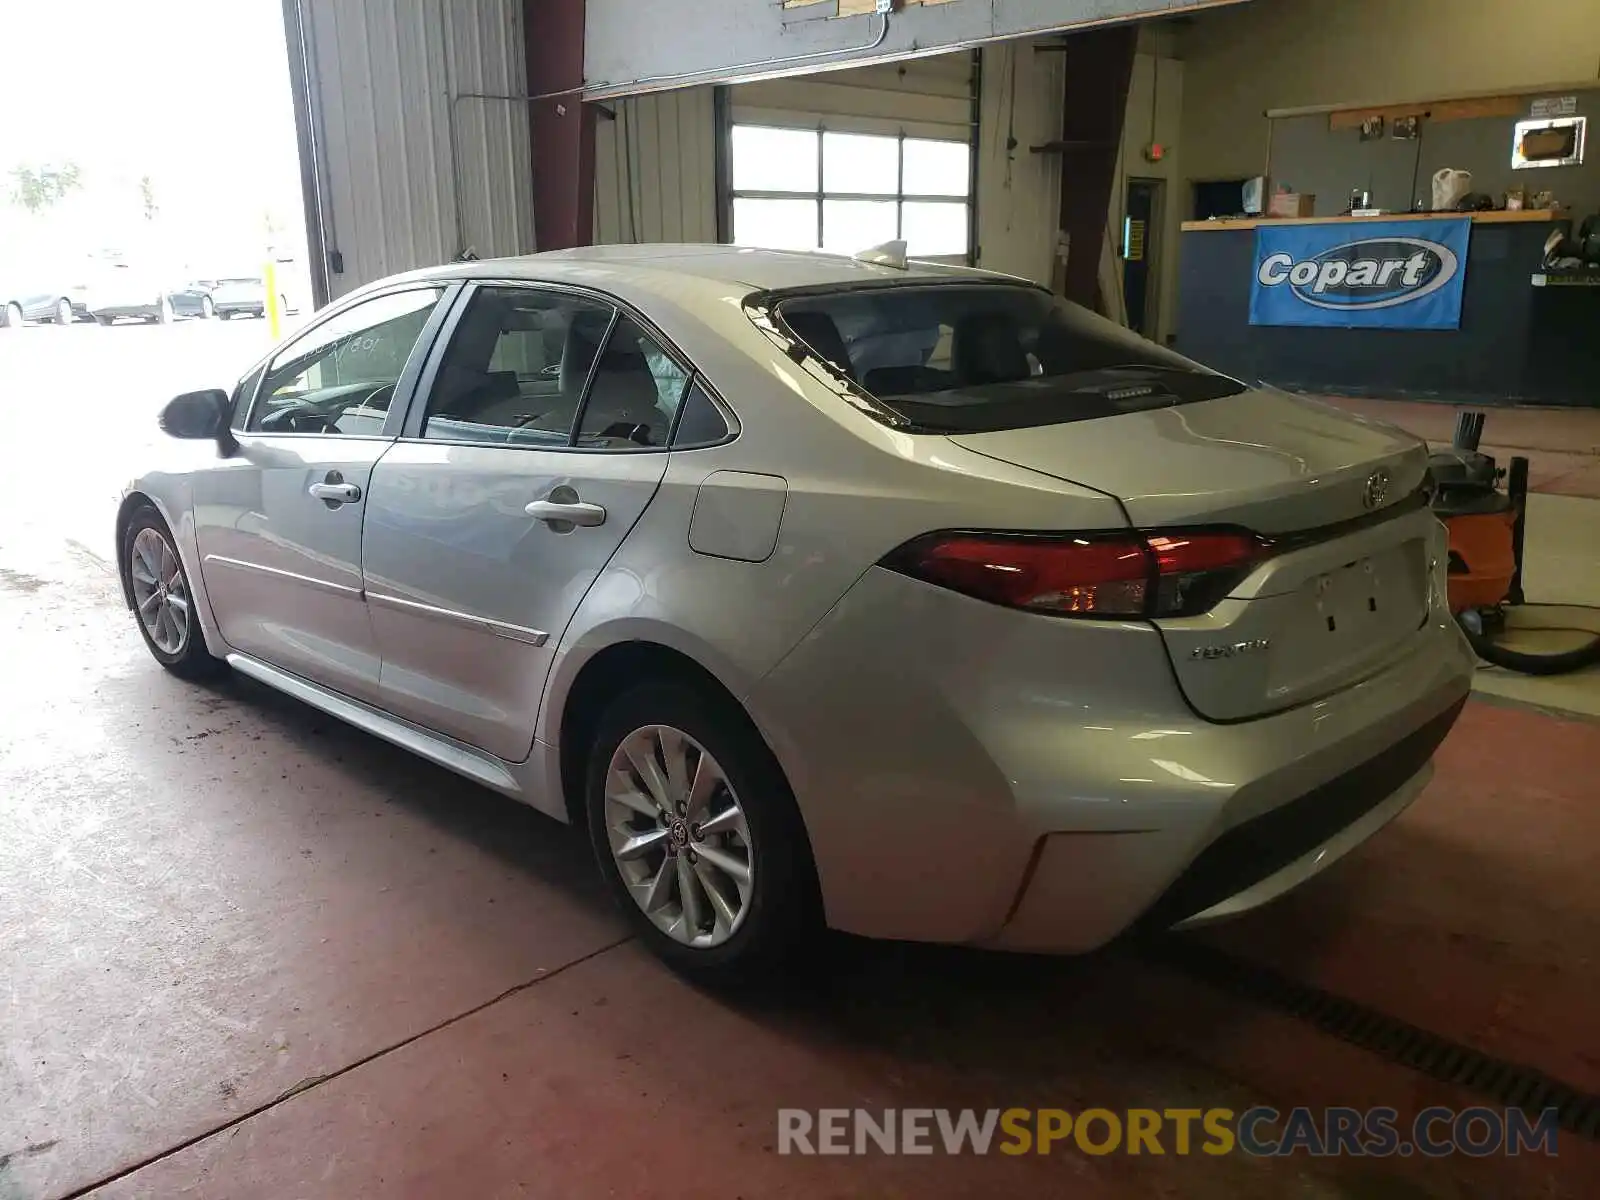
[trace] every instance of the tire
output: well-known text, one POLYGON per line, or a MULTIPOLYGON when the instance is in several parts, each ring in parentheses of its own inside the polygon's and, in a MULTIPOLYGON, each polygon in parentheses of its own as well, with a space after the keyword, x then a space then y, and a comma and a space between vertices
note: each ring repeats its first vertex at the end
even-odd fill
POLYGON ((97 314, 94 319, 101 326, 109 327, 113 325, 115 321, 115 317, 109 315, 97 314))
POLYGON ((71 302, 65 298, 60 298, 57 303, 55 311, 55 324, 63 326, 70 326, 74 321, 74 314, 71 302))
POLYGON ((127 594, 133 597, 135 621, 151 654, 164 668, 182 679, 199 680, 217 677, 227 672, 227 664, 209 653, 193 606, 193 593, 186 570, 167 525, 152 507, 136 511, 126 531, 121 556, 121 569, 127 594))
POLYGON ((234 313, 231 311, 226 311, 218 314, 221 320, 228 321, 232 320, 234 313))
POLYGON ((585 776, 585 808, 592 846, 606 884, 640 939, 672 968, 702 983, 723 986, 766 980, 802 964, 822 927, 819 891, 805 828, 782 770, 745 713, 730 699, 697 682, 663 680, 638 684, 614 700, 598 721, 585 776), (684 782, 709 769, 721 780, 693 808, 661 813, 660 796, 694 799, 688 786, 673 787, 662 744, 686 749, 677 778, 684 782), (622 863, 614 849, 642 836, 652 841, 622 863), (643 759, 656 766, 653 784, 631 763, 643 759), (747 887, 723 867, 745 868, 747 887), (724 825, 719 832, 701 835, 701 823, 724 825), (682 898, 687 885, 698 919, 682 898), (655 918, 643 908, 655 896, 655 918), (714 903, 709 888, 715 888, 723 904, 714 903), (731 923, 725 916, 739 902, 731 923), (630 793, 631 804, 615 798, 630 793), (638 809, 652 807, 653 818, 638 809))
POLYGON ((0 327, 11 328, 20 328, 26 323, 21 305, 11 302, 6 304, 0 314, 3 318, 0 322, 0 327))
POLYGON ((202 296, 201 300, 200 315, 201 319, 208 320, 213 319, 216 315, 213 300, 208 296, 202 296))

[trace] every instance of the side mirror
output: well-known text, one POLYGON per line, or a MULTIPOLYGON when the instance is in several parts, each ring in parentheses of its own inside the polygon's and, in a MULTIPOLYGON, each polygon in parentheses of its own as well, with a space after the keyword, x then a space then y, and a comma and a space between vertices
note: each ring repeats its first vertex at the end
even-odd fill
POLYGON ((163 408, 159 417, 159 425, 163 432, 176 438, 188 440, 215 440, 224 454, 231 452, 235 444, 228 427, 230 402, 228 394, 220 389, 207 389, 178 395, 163 408))
POLYGON ((159 417, 160 428, 170 436, 182 439, 209 440, 216 438, 220 430, 226 427, 228 404, 228 394, 219 389, 208 389, 178 395, 163 408, 159 417))

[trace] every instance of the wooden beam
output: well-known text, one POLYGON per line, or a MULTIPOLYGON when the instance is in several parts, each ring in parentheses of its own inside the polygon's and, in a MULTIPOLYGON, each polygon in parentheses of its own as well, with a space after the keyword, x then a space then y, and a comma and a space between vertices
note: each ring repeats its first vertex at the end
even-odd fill
MULTIPOLYGON (((574 94, 529 103, 533 161, 533 200, 536 248, 540 251, 590 245, 593 235, 594 107, 574 94)), ((523 0, 528 94, 541 95, 583 87, 585 0, 523 0)))
POLYGON ((1416 115, 1432 122, 1491 117, 1517 116, 1524 110, 1525 98, 1517 96, 1490 97, 1415 103, 1376 107, 1337 110, 1329 114, 1329 129, 1336 130, 1358 128, 1369 118, 1380 117, 1390 124, 1397 119, 1416 115))
POLYGON ((1064 295, 1079 303, 1105 311, 1100 282, 1101 257, 1138 36, 1138 24, 1129 23, 1096 28, 1066 37, 1063 63, 1065 79, 1061 144, 1074 149, 1060 154, 1060 227, 1068 236, 1068 253, 1064 277, 1064 295))

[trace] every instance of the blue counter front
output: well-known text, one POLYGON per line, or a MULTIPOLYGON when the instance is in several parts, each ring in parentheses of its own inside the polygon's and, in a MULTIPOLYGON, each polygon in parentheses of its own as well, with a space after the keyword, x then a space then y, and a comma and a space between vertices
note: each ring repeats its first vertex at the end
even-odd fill
MULTIPOLYGON (((1364 242, 1367 228, 1382 233, 1399 265, 1387 269, 1397 290, 1406 283, 1406 228, 1440 231, 1437 217, 1363 218, 1291 221, 1216 221, 1185 224, 1181 239, 1176 349, 1229 375, 1301 391, 1393 398, 1422 398, 1474 404, 1600 405, 1600 287, 1534 287, 1552 217, 1548 212, 1474 213, 1456 278, 1438 286, 1412 309, 1437 301, 1433 327, 1385 327, 1378 322, 1397 318, 1370 301, 1352 305, 1337 286, 1318 292, 1317 283, 1342 282, 1354 265, 1325 265, 1314 275, 1317 246, 1364 242), (1285 244, 1291 249, 1258 262, 1257 227, 1271 229, 1269 252, 1285 244), (1264 321, 1326 321, 1325 325, 1260 323, 1264 321), (1270 291, 1257 282, 1258 275, 1281 284, 1270 291), (1299 226, 1320 237, 1294 238, 1299 226), (1305 243, 1304 258, 1295 258, 1296 241, 1305 243), (1293 282, 1287 275, 1303 260, 1293 282)), ((1418 260, 1412 263, 1412 288, 1426 289, 1431 279, 1418 260)), ((1397 320, 1419 325, 1419 316, 1407 315, 1397 320)))

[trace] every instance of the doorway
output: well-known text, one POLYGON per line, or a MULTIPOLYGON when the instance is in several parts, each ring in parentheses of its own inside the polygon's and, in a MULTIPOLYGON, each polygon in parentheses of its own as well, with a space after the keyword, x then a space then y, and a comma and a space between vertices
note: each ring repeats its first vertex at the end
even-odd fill
POLYGON ((1121 248, 1124 296, 1129 327, 1147 337, 1155 337, 1159 308, 1157 297, 1160 246, 1159 238, 1164 182, 1154 179, 1129 179, 1127 186, 1121 248))

